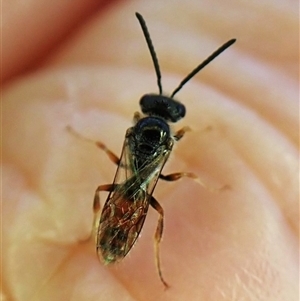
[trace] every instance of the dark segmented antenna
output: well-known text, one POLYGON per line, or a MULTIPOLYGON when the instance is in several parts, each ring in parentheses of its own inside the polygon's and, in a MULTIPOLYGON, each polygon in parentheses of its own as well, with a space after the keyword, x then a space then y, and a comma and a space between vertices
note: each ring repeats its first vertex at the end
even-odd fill
POLYGON ((148 31, 146 23, 144 19, 140 14, 136 12, 136 14, 135 14, 140 24, 150 52, 154 66, 157 78, 157 82, 159 90, 159 94, 161 95, 162 94, 161 75, 157 57, 151 40, 150 35, 148 31))
POLYGON ((183 79, 179 85, 173 92, 170 97, 173 98, 176 93, 194 76, 202 69, 220 54, 234 43, 235 43, 236 39, 232 39, 230 40, 224 44, 213 53, 198 66, 183 79))

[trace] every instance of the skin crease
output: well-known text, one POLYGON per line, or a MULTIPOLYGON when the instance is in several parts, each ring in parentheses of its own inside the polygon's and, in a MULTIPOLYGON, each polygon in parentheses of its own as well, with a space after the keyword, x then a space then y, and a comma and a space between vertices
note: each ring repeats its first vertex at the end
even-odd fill
MULTIPOLYGON (((11 38, 22 41, 22 31, 10 26, 10 14, 16 11, 20 3, 14 2, 3 11, 6 41, 3 56, 8 67, 3 69, 2 78, 7 80, 2 90, 2 235, 2 300, 210 300, 273 300, 299 300, 298 241, 299 218, 298 213, 298 157, 298 44, 296 5, 291 1, 209 1, 175 1, 123 1, 102 9, 84 20, 77 15, 73 3, 67 3, 56 21, 61 27, 51 33, 51 45, 42 43, 50 21, 39 23, 41 12, 37 10, 35 0, 27 3, 31 26, 26 31, 35 39, 29 39, 26 51, 13 45, 11 38), (145 17, 160 63, 164 91, 172 92, 184 76, 223 43, 232 38, 237 38, 237 42, 189 82, 175 97, 186 105, 187 117, 172 126, 175 131, 188 124, 193 130, 176 144, 163 174, 181 171, 193 171, 211 188, 229 185, 230 189, 212 193, 189 178, 172 183, 160 181, 154 193, 165 211, 165 226, 161 252, 163 275, 172 288, 165 291, 158 277, 154 263, 153 238, 158 216, 151 207, 139 241, 123 262, 108 268, 98 262, 93 242, 82 242, 88 237, 92 221, 92 202, 96 186, 112 182, 116 168, 103 152, 91 143, 78 139, 65 130, 69 124, 86 138, 100 140, 119 156, 126 129, 130 127, 133 113, 139 110, 138 101, 143 94, 157 91, 153 66, 139 25, 134 15, 136 10, 145 17), (60 44, 59 39, 67 26, 74 29, 60 44), (30 72, 21 71, 14 61, 20 61, 30 72), (44 64, 38 64, 38 51, 43 52, 44 64)), ((54 10, 42 7, 43 15, 48 20, 54 10)), ((17 24, 26 24, 28 16, 23 14, 17 24)), ((85 12, 95 5, 86 1, 85 12)), ((106 193, 100 196, 105 201, 106 193)))

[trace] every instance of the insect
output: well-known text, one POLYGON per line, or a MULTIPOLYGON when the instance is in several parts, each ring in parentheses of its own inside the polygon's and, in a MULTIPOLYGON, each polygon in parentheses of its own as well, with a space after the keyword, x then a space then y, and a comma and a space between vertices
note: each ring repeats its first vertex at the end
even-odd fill
POLYGON ((156 74, 159 93, 146 94, 140 98, 140 107, 143 114, 136 112, 134 116, 134 125, 127 130, 120 159, 101 142, 95 142, 118 167, 112 184, 101 185, 96 189, 93 206, 94 214, 94 226, 97 253, 100 260, 105 264, 109 264, 121 261, 130 251, 137 239, 142 228, 150 205, 158 212, 159 216, 154 240, 156 265, 160 279, 166 289, 168 285, 162 274, 159 248, 163 232, 164 212, 158 201, 154 198, 153 193, 158 180, 175 181, 183 177, 197 178, 196 174, 183 172, 164 175, 161 172, 171 153, 174 143, 183 137, 189 127, 185 127, 172 134, 169 124, 177 122, 185 116, 185 106, 178 101, 174 99, 175 94, 196 74, 216 57, 235 42, 235 39, 231 39, 219 48, 184 78, 169 97, 162 93, 161 75, 157 57, 144 19, 140 14, 135 13, 140 24, 152 58, 156 74), (103 190, 109 193, 99 218, 100 208, 100 194, 103 190))

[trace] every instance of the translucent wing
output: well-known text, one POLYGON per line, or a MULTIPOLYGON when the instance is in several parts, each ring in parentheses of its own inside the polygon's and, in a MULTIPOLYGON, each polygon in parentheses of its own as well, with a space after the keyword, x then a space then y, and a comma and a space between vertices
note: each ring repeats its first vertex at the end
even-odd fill
POLYGON ((109 193, 107 200, 103 208, 98 229, 96 246, 98 255, 101 261, 107 264, 121 260, 129 252, 136 240, 142 228, 148 210, 150 199, 162 169, 168 158, 173 145, 173 141, 167 144, 169 146, 162 146, 155 156, 143 158, 137 158, 132 151, 130 137, 127 132, 123 147, 120 162, 114 180, 115 189, 109 193))

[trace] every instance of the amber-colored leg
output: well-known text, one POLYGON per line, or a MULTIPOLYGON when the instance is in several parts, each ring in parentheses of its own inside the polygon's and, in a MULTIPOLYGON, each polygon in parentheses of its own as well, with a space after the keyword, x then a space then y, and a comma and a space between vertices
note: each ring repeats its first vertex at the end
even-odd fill
POLYGON ((174 173, 166 175, 160 174, 159 178, 166 181, 174 181, 178 180, 183 177, 187 177, 191 178, 199 184, 209 191, 214 192, 219 192, 225 190, 230 189, 230 187, 229 185, 225 185, 221 187, 217 188, 211 187, 204 183, 198 176, 193 173, 189 172, 176 172, 178 173, 174 173))
POLYGON ((100 213, 99 212, 101 208, 100 199, 100 192, 103 191, 109 191, 109 192, 114 190, 116 186, 116 184, 104 184, 106 185, 101 185, 96 189, 94 199, 93 206, 93 210, 94 214, 100 213))
POLYGON ((135 125, 142 117, 141 113, 139 112, 135 112, 134 114, 133 121, 135 125))
POLYGON ((67 126, 66 129, 73 135, 78 138, 87 142, 92 143, 94 144, 105 152, 111 161, 117 165, 119 165, 120 161, 120 160, 112 151, 107 148, 105 144, 100 141, 95 141, 91 139, 87 138, 83 136, 72 128, 71 126, 67 126))
POLYGON ((109 191, 109 192, 115 189, 116 185, 114 184, 107 184, 105 185, 100 185, 96 190, 93 203, 93 211, 94 215, 93 220, 91 233, 87 239, 86 240, 86 241, 92 239, 90 238, 94 237, 94 234, 97 229, 100 216, 99 214, 101 209, 100 196, 100 192, 103 191, 109 191))
POLYGON ((187 126, 184 127, 176 132, 174 136, 174 139, 178 141, 179 140, 183 137, 186 132, 191 131, 191 128, 187 126))
POLYGON ((160 174, 159 178, 166 181, 174 181, 178 180, 183 177, 188 177, 193 179, 196 180, 198 179, 198 175, 197 177, 194 173, 188 172, 176 172, 178 173, 174 173, 166 175, 160 174))
POLYGON ((160 244, 162 236, 163 230, 164 217, 164 213, 163 209, 154 197, 152 196, 150 200, 150 203, 153 208, 159 213, 159 218, 158 223, 155 234, 154 247, 155 245, 155 257, 156 265, 160 279, 166 289, 170 287, 169 286, 165 280, 164 280, 161 269, 160 252, 159 247, 160 249, 160 244))
MULTIPOLYGON (((171 174, 165 176, 161 174, 159 177, 163 180, 168 181, 174 181, 178 180, 183 177, 187 177, 191 178, 197 182, 199 184, 209 191, 214 192, 218 192, 224 190, 230 189, 230 185, 225 185, 221 187, 217 188, 211 187, 205 184, 198 176, 193 173, 189 172, 179 172, 171 174)), ((177 141, 181 139, 187 131, 191 131, 190 127, 186 126, 176 132, 174 136, 174 137, 177 141)), ((211 130, 211 126, 206 128, 207 131, 211 130)))
MULTIPOLYGON (((96 228, 97 230, 97 225, 99 218, 99 214, 101 209, 100 198, 100 191, 112 191, 117 186, 114 184, 108 184, 104 185, 100 185, 96 190, 93 203, 93 211, 94 215, 91 234, 89 236, 85 241, 90 239, 93 235, 93 234, 96 228)), ((95 141, 91 139, 85 137, 76 131, 70 126, 66 126, 67 131, 76 137, 87 142, 92 143, 104 151, 112 162, 118 165, 120 163, 120 159, 111 151, 100 141, 95 141)))
POLYGON ((95 143, 97 147, 98 147, 104 151, 108 156, 111 161, 117 165, 119 165, 120 161, 120 159, 111 151, 106 147, 106 145, 99 141, 96 141, 95 143))

